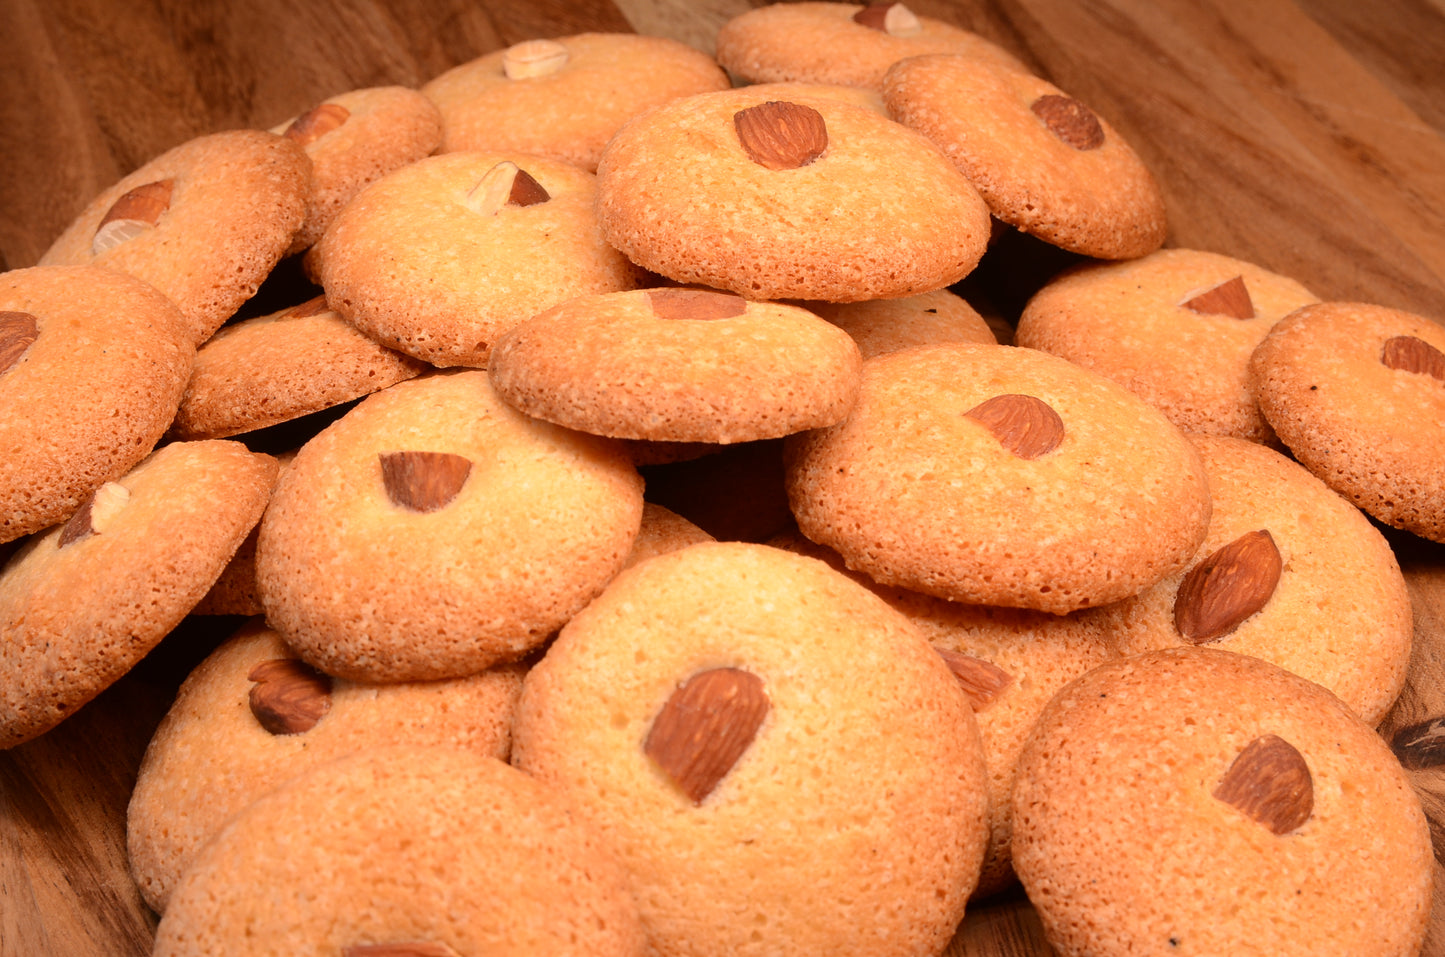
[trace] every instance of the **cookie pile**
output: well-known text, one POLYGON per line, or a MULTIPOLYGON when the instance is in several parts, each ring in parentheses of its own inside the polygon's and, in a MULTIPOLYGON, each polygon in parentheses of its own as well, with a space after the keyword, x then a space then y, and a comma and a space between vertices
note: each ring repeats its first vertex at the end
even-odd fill
POLYGON ((1109 122, 984 39, 893 4, 794 3, 753 9, 721 29, 717 61, 671 40, 598 34, 528 41, 457 67, 421 88, 347 91, 269 130, 220 133, 175 147, 97 196, 36 267, 0 276, 0 530, 15 551, 0 573, 0 747, 39 736, 113 682, 190 613, 253 616, 191 675, 150 743, 129 809, 130 867, 159 921, 156 954, 940 954, 974 901, 1021 883, 1060 953, 1418 952, 1430 907, 1431 844, 1420 804, 1373 729, 1404 686, 1412 626, 1408 592, 1376 520, 1445 542, 1445 333, 1429 320, 1366 304, 1322 303, 1292 279, 1219 254, 1163 247, 1167 223, 1160 189, 1109 122), (1086 260, 1046 283, 1017 317, 957 294, 1010 228, 1086 260), (278 310, 245 307, 264 281, 292 274, 304 290, 278 310), (96 390, 64 389, 81 365, 96 390))

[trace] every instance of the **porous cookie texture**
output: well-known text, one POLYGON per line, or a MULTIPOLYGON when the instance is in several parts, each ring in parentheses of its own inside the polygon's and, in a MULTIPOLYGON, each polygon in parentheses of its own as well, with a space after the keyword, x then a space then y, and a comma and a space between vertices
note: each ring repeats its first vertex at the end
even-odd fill
POLYGON ((121 677, 180 622, 211 586, 245 535, 260 518, 276 475, 276 461, 232 441, 167 444, 119 479, 103 484, 67 523, 29 540, 0 571, 0 748, 18 745, 52 728, 121 677))
POLYGON ((955 342, 996 343, 995 334, 984 318, 962 298, 945 288, 911 297, 851 303, 804 302, 799 304, 838 326, 854 338, 864 359, 914 346, 955 342))
POLYGON ((598 169, 598 215, 604 236, 635 262, 670 279, 732 291, 752 299, 816 299, 846 301, 907 296, 947 286, 970 272, 982 256, 989 232, 988 213, 977 193, 933 144, 870 110, 829 98, 777 100, 745 88, 679 99, 645 114, 626 125, 609 144, 598 169))
POLYGON ((620 447, 606 439, 570 431, 521 415, 495 397, 482 370, 467 370, 412 379, 369 397, 303 447, 284 472, 259 532, 256 581, 268 619, 304 659, 329 674, 365 681, 421 680, 466 675, 525 654, 567 621, 620 570, 641 524, 642 480, 620 447))
POLYGON ((224 327, 199 349, 171 430, 179 438, 220 438, 265 427, 338 405, 413 377, 430 368, 425 362, 387 348, 367 337, 327 307, 323 297, 224 327))
POLYGON ((976 880, 985 840, 986 774, 971 707, 946 666, 913 626, 861 586, 814 560, 758 544, 698 544, 633 566, 567 626, 525 680, 514 730, 514 763, 569 800, 601 831, 625 867, 654 953, 695 955, 816 954, 860 955, 937 954, 948 944, 976 880))
POLYGON ((1372 304, 1330 302, 1304 307, 1279 321, 1251 358, 1251 376, 1263 413, 1295 458, 1323 481, 1379 521, 1435 541, 1445 541, 1445 503, 1440 480, 1445 467, 1445 329, 1425 317, 1372 304))
POLYGON ((150 453, 175 414, 195 353, 187 323, 175 305, 146 283, 112 270, 94 266, 51 266, 12 270, 0 276, 0 542, 10 541, 65 520, 99 486, 124 474, 150 453))
POLYGON ((1198 452, 1165 417, 1119 386, 1055 356, 1006 345, 962 344, 913 348, 865 361, 859 400, 843 424, 785 439, 788 496, 799 527, 807 537, 837 550, 849 565, 879 581, 952 600, 1064 613, 1129 597, 1183 566, 1205 537, 1210 510, 1207 480, 1198 452))
POLYGON ((416 747, 447 746, 506 761, 510 751, 512 713, 525 671, 520 665, 505 665, 470 677, 441 681, 365 685, 325 676, 301 663, 276 633, 258 620, 248 623, 190 673, 147 747, 127 810, 126 832, 129 866, 143 897, 156 912, 164 912, 172 890, 196 853, 232 816, 275 787, 323 763, 360 750, 392 745, 416 747))
POLYGON ((1104 665, 1065 688, 1045 709, 1022 755, 1014 795, 1014 864, 1050 942, 1060 955, 1329 953, 1408 955, 1419 953, 1430 912, 1433 858, 1427 822, 1404 770, 1376 733, 1326 690, 1264 661, 1215 649, 1187 647, 1126 657, 1104 665))
POLYGON ((466 751, 439 747, 380 747, 323 764, 250 804, 204 847, 176 890, 157 930, 153 953, 159 957, 320 953, 358 955, 497 955, 535 957, 593 954, 603 957, 637 957, 645 952, 638 916, 619 868, 599 840, 554 793, 499 760, 466 751))
POLYGON ((313 181, 307 197, 306 217, 287 252, 293 254, 313 246, 346 203, 367 184, 396 169, 426 157, 437 149, 442 139, 441 115, 433 103, 419 92, 399 85, 352 90, 329 98, 270 130, 300 143, 312 163, 313 181))
POLYGON ((587 33, 550 39, 525 41, 454 67, 426 83, 420 91, 438 106, 443 120, 443 151, 472 150, 533 153, 594 172, 606 143, 631 117, 679 97, 730 87, 728 77, 711 57, 681 42, 662 37, 629 34, 587 33))
POLYGON ((873 4, 873 8, 895 7, 891 21, 886 10, 876 10, 876 16, 869 16, 862 5, 828 2, 802 2, 761 6, 734 17, 720 27, 716 40, 717 60, 733 75, 748 82, 779 81, 817 82, 878 88, 888 68, 900 59, 930 53, 949 53, 980 59, 1006 69, 1026 70, 1023 64, 1008 51, 979 35, 932 17, 915 15, 902 4, 873 4))
POLYGON ((993 216, 1044 241, 1070 251, 1101 259, 1133 259, 1161 247, 1167 228, 1165 204, 1157 182, 1129 144, 1103 118, 1044 79, 961 56, 928 55, 897 63, 883 80, 883 95, 891 116, 937 143, 983 196, 993 216))
POLYGON ((737 295, 690 289, 661 288, 574 298, 517 325, 497 339, 487 370, 501 399, 529 415, 573 429, 620 438, 660 441, 730 443, 767 439, 837 423, 847 414, 856 396, 862 358, 850 336, 805 309, 778 303, 750 302, 737 295))
POLYGON ((183 143, 153 159, 101 193, 77 217, 40 259, 40 265, 102 265, 149 282, 174 302, 189 321, 193 346, 213 334, 257 289, 283 255, 305 219, 312 167, 302 148, 292 140, 261 130, 235 130, 203 136, 183 143))
POLYGON ((1137 597, 1088 613, 1128 653, 1189 644, 1203 644, 1264 659, 1332 690, 1368 724, 1378 724, 1399 694, 1408 668, 1413 632, 1411 599, 1394 553, 1382 535, 1360 511, 1300 466, 1268 448, 1230 437, 1190 436, 1204 459, 1213 506, 1209 534, 1187 567, 1137 597), (1251 541, 1264 531, 1269 541, 1251 541))
POLYGON ((329 305, 367 335, 388 346, 438 366, 485 366, 493 342, 503 331, 549 307, 579 295, 634 288, 640 277, 634 266, 602 239, 594 210, 596 183, 592 174, 561 162, 517 154, 462 152, 430 157, 394 172, 367 187, 341 212, 318 246, 320 278, 329 305), (522 174, 539 188, 540 192, 515 186, 522 174))
POLYGON ((1294 310, 1319 300, 1298 282, 1244 261, 1200 250, 1162 249, 1135 261, 1081 266, 1051 281, 1030 299, 1018 322, 1015 343, 1059 355, 1114 380, 1159 409, 1185 432, 1236 436, 1258 442, 1272 442, 1275 435, 1260 410, 1249 377, 1249 356, 1277 321, 1294 310))

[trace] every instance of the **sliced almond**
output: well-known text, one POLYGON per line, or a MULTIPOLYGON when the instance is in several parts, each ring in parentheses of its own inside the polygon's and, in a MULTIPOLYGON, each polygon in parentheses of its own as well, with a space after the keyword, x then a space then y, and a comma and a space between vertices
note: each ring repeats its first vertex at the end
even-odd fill
POLYGON ((548 201, 551 195, 529 174, 510 161, 502 161, 489 169, 467 195, 464 204, 478 214, 487 216, 494 215, 507 205, 526 206, 548 201))
POLYGON ((760 677, 739 668, 718 668, 695 674, 673 692, 652 724, 644 745, 644 751, 695 805, 702 803, 748 748, 771 707, 760 677))
POLYGON ((1300 752, 1286 740, 1274 734, 1266 734, 1251 741, 1237 756, 1212 793, 1215 798, 1238 809, 1277 835, 1283 835, 1301 826, 1311 815, 1313 807, 1312 779, 1308 766, 1300 752))
POLYGON ((81 505, 62 528, 56 547, 61 548, 108 529, 116 516, 129 502, 130 490, 116 482, 107 482, 94 491, 81 505))
POLYGON ((351 114, 344 106, 334 103, 322 103, 297 117, 288 127, 283 135, 304 147, 318 140, 330 132, 344 125, 351 114))
POLYGON ((1396 336, 1386 341, 1383 348, 1381 362, 1391 369, 1424 374, 1445 382, 1445 353, 1421 339, 1411 336, 1396 336))
POLYGON ((1013 680, 1009 673, 988 661, 944 648, 935 648, 972 702, 974 712, 981 711, 994 702, 1002 692, 1013 680))
POLYGON ((305 318, 317 316, 330 311, 324 295, 320 295, 298 305, 288 308, 285 313, 285 318, 305 318))
POLYGON ((1223 315, 1243 320, 1255 318, 1255 312, 1250 295, 1241 276, 1236 276, 1197 294, 1182 303, 1183 308, 1204 315, 1223 315))
POLYGON ((375 944, 353 945, 343 949, 342 957, 459 957, 458 953, 447 945, 431 942, 414 941, 410 942, 375 944))
POLYGON ((168 179, 138 186, 119 197, 102 218, 92 241, 92 255, 99 255, 154 227, 163 213, 170 207, 174 182, 168 179))
POLYGON ((1439 717, 1405 727, 1396 732, 1391 741, 1391 747, 1403 767, 1410 770, 1417 770, 1434 767, 1445 764, 1445 717, 1439 717))
POLYGON ((1176 629, 1184 639, 1196 645, 1218 640, 1233 632, 1240 624, 1267 604, 1277 586, 1282 570, 1282 558, 1268 530, 1258 530, 1245 534, 1217 550, 1186 574, 1176 595, 1174 613, 1176 629))
POLYGON ((828 147, 828 139, 824 117, 811 107, 785 101, 769 101, 734 113, 735 129, 742 147, 752 161, 771 170, 783 170, 799 168, 814 162, 828 147))
POLYGON ((1012 454, 1025 459, 1035 459, 1053 451, 1063 440, 1065 433, 1063 420, 1049 405, 1036 397, 1019 394, 1004 394, 990 398, 967 412, 964 416, 983 425, 1012 454))
POLYGON ((654 315, 660 319, 671 320, 682 319, 709 320, 733 317, 744 314, 748 301, 734 294, 707 290, 679 288, 662 288, 649 291, 648 295, 654 315))
POLYGON ((510 205, 525 207, 549 201, 551 197, 547 190, 525 170, 519 168, 513 180, 507 202, 510 205))
POLYGON ((854 15, 853 20, 861 25, 896 36, 903 37, 916 36, 922 32, 922 25, 917 16, 902 3, 891 2, 887 3, 870 3, 854 15))
POLYGON ((271 735, 286 735, 304 733, 316 725, 329 709, 331 701, 331 679, 297 658, 270 659, 255 666, 248 675, 248 680, 255 682, 249 693, 249 708, 256 719, 271 735))
POLYGON ((445 452, 401 451, 379 454, 383 482, 390 500, 400 507, 423 513, 435 511, 449 504, 465 485, 471 469, 471 461, 463 456, 445 452))
POLYGON ((1105 136, 1103 128, 1094 112, 1081 102, 1067 96, 1055 94, 1047 94, 1032 102, 1031 109, 1054 135, 1068 146, 1081 151, 1096 149, 1104 144, 1105 136))
POLYGON ((38 320, 33 314, 16 311, 0 311, 0 375, 19 361, 28 349, 38 339, 38 320))
POLYGON ((569 60, 569 51, 562 43, 553 40, 538 39, 521 42, 510 47, 503 53, 502 66, 505 77, 512 80, 543 77, 559 73, 569 60))

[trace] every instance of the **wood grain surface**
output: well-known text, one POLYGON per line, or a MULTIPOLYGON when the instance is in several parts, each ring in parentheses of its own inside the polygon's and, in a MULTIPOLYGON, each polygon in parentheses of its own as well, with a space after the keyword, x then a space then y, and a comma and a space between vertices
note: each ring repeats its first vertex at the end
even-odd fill
MULTIPOLYGON (((972 29, 1008 48, 1039 72, 1104 115, 1135 146, 1164 186, 1170 219, 1169 244, 1229 253, 1297 278, 1323 298, 1377 302, 1442 319, 1445 309, 1445 4, 1430 0, 909 0, 913 9, 972 29)), ((378 84, 418 85, 453 65, 522 39, 600 29, 668 35, 710 51, 717 26, 749 7, 747 0, 260 0, 196 3, 189 0, 0 0, 0 269, 31 266, 93 194, 161 151, 199 134, 241 126, 268 127, 334 93, 378 84)), ((124 852, 124 810, 140 757, 178 682, 236 622, 190 619, 132 673, 55 731, 0 755, 0 957, 120 957, 148 953, 156 919, 129 882, 124 852)), ((1445 547, 1390 531, 1416 603, 1416 643, 1408 687, 1381 729, 1387 739, 1445 716, 1445 547)), ((1018 893, 972 908, 949 951, 950 955, 1037 955, 1051 952, 1028 902, 1018 893)), ((1045 250, 1009 248, 982 290, 1006 317, 1063 260, 1045 250)), ((1445 846, 1445 769, 1411 771, 1435 829, 1437 857, 1445 846)), ((1436 906, 1424 953, 1445 955, 1445 881, 1437 864, 1436 906)))

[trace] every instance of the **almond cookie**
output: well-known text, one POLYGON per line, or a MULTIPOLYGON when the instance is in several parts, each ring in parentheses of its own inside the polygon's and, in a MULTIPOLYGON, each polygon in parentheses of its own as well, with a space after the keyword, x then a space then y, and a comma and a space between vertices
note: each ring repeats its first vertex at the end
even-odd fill
POLYGON ((329 97, 305 112, 272 128, 271 132, 285 136, 301 145, 312 163, 313 183, 308 195, 305 219, 287 252, 294 254, 313 246, 346 203, 367 184, 390 172, 430 155, 441 144, 441 117, 435 105, 421 93, 399 85, 356 90, 329 97))
POLYGON ((683 43, 663 37, 610 33, 586 33, 556 38, 527 40, 452 68, 424 85, 421 92, 438 106, 443 122, 442 151, 473 150, 532 154, 568 163, 594 173, 606 142, 632 117, 676 98, 730 87, 728 77, 710 56, 683 43))
POLYGON ((642 481, 620 447, 606 440, 524 417, 495 397, 482 370, 468 370, 413 379, 372 395, 302 448, 282 475, 259 532, 256 579, 268 620, 303 658, 327 674, 363 681, 422 680, 466 675, 520 657, 546 639, 592 598, 623 565, 641 523, 642 481))
POLYGON ((65 524, 29 540, 0 571, 0 748, 12 747, 48 731, 121 677, 169 632, 204 595, 264 509, 276 475, 276 461, 233 442, 213 441, 165 445, 120 479, 103 484, 65 524))
POLYGON ((778 303, 749 302, 740 296, 699 289, 661 288, 574 298, 517 325, 498 338, 487 369, 493 386, 502 399, 528 415, 574 429, 619 438, 659 441, 730 443, 776 438, 799 431, 835 424, 847 414, 856 396, 861 358, 849 335, 805 309, 778 303))
POLYGON ((413 377, 430 368, 428 364, 385 347, 365 336, 327 306, 323 296, 305 303, 223 327, 197 351, 191 376, 170 431, 179 438, 219 438, 259 429, 338 405, 413 377))
POLYGON ((1427 318, 1380 306, 1360 303, 1320 303, 1300 309, 1281 320, 1257 348, 1251 359, 1251 377, 1264 415, 1296 459, 1336 491, 1381 522, 1438 542, 1445 542, 1445 499, 1440 482, 1445 466, 1445 329, 1427 318))
POLYGON ((1399 762, 1376 733, 1326 690, 1262 660, 1209 648, 1179 648, 1116 659, 1069 685, 1047 706, 1023 752, 1014 793, 1014 864, 1051 944, 1061 956, 1138 954, 1362 954, 1402 957, 1419 953, 1430 913, 1433 858, 1429 829, 1418 798, 1399 762))
POLYGON ((931 17, 917 15, 902 3, 874 3, 866 6, 831 2, 777 3, 752 9, 722 24, 716 39, 717 60, 733 75, 747 81, 805 81, 877 88, 890 65, 904 58, 929 53, 948 53, 977 58, 1007 69, 1026 70, 1015 56, 979 35, 931 17))
POLYGON ((598 170, 598 215, 605 238, 639 265, 674 280, 732 291, 751 299, 813 299, 851 301, 912 295, 947 286, 971 271, 984 251, 989 231, 987 211, 974 189, 930 142, 869 110, 830 98, 778 100, 745 88, 678 99, 633 120, 610 141, 598 170))
POLYGON ((1264 659, 1330 689, 1371 726, 1380 722, 1406 681, 1413 633, 1412 602, 1397 561, 1385 537, 1358 510, 1300 466, 1268 448, 1230 437, 1190 436, 1202 456, 1209 479, 1212 507, 1209 534, 1185 571, 1170 576, 1141 595, 1089 613, 1129 653, 1187 644, 1205 644, 1264 659))
POLYGON ((1318 299, 1298 282, 1237 259, 1198 250, 1163 249, 1135 261, 1081 266, 1051 281, 1030 299, 1018 322, 1015 343, 1059 355, 1114 380, 1159 409, 1186 432, 1235 436, 1259 442, 1271 442, 1275 436, 1259 409, 1248 375, 1250 354, 1279 318, 1318 299))
POLYGON ((142 896, 155 911, 164 913, 171 891, 196 852, 231 816, 277 786, 315 766, 362 749, 392 745, 453 747, 506 761, 510 751, 512 715, 524 672, 520 665, 502 666, 473 676, 445 681, 366 685, 327 677, 300 662, 276 633, 257 620, 247 624, 192 671, 148 745, 128 807, 126 822, 128 859, 142 896))
POLYGON ((1057 357, 1018 347, 964 343, 915 348, 866 360, 858 404, 841 425, 788 438, 785 443, 788 495, 801 532, 838 551, 849 565, 878 581, 952 600, 1064 613, 1131 597, 1184 565, 1205 537, 1210 509, 1207 481, 1198 452, 1166 418, 1120 386, 1057 357))
POLYGON ((112 270, 93 266, 52 266, 13 270, 0 275, 0 542, 10 541, 65 520, 99 486, 124 474, 149 454, 173 418, 195 355, 187 322, 175 305, 148 284, 112 270))
POLYGON ((561 162, 522 155, 466 152, 430 157, 395 172, 368 186, 341 213, 318 246, 320 277, 329 305, 367 335, 392 348, 438 366, 485 366, 494 338, 517 323, 574 296, 635 288, 640 277, 633 266, 601 238, 594 210, 596 186, 593 175, 561 162))
POLYGON ((1156 181, 1127 142, 1101 117, 1042 78, 961 56, 931 55, 912 58, 892 66, 883 82, 883 95, 891 116, 937 143, 982 195, 994 217, 1061 248, 1098 259, 1138 258, 1161 247, 1167 227, 1163 197, 1156 181))
POLYGON ((963 299, 945 288, 907 298, 848 303, 804 302, 799 304, 838 326, 851 336, 865 359, 915 346, 955 342, 996 343, 995 334, 985 319, 963 299))
POLYGON ((40 265, 103 265, 145 280, 175 302, 189 321, 193 346, 205 340, 252 295, 284 254, 304 220, 312 167, 301 147, 292 140, 261 130, 233 130, 192 139, 158 156, 101 193, 73 221, 40 260, 40 265))
POLYGON ((551 791, 495 758, 451 748, 381 747, 322 764, 252 803, 204 847, 178 886, 156 930, 155 957, 235 957, 285 954, 386 955, 545 957, 586 954, 602 957, 641 957, 645 950, 637 912, 619 868, 595 834, 551 791))
POLYGON ((966 697, 944 663, 909 623, 865 589, 820 562, 761 545, 706 542, 650 559, 624 572, 566 627, 525 680, 514 729, 514 763, 575 805, 615 849, 629 877, 654 954, 746 956, 759 954, 938 955, 954 933, 978 874, 985 837, 986 778, 975 723, 966 697))

